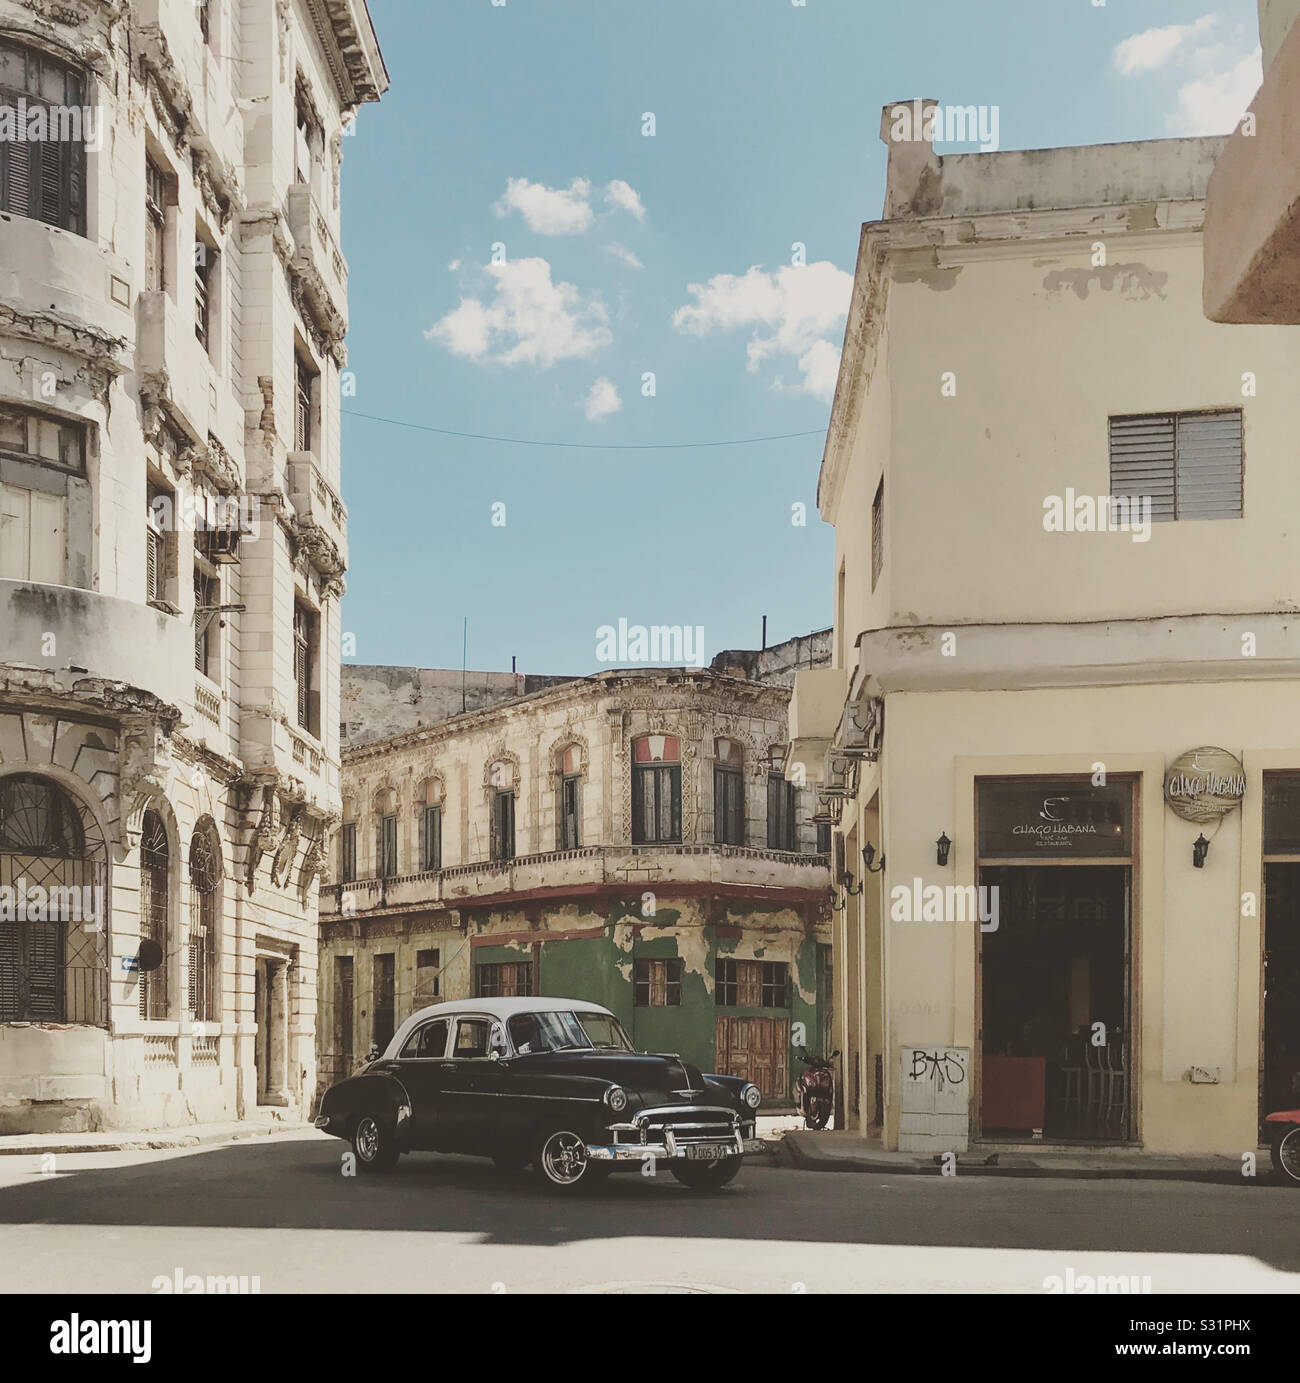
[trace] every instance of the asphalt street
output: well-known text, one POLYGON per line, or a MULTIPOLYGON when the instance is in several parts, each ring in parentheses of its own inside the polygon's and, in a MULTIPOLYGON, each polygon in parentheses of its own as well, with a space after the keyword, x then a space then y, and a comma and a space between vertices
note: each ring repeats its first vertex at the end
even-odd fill
POLYGON ((0 1291, 158 1293, 161 1279, 242 1276, 260 1293, 366 1292, 922 1292, 1043 1293, 1053 1281, 1124 1277, 1153 1292, 1291 1293, 1300 1288, 1300 1193, 1260 1181, 1232 1185, 1180 1182, 934 1177, 808 1172, 753 1161, 723 1192, 694 1194, 666 1175, 620 1174, 593 1191, 562 1198, 539 1187, 528 1173, 502 1174, 488 1162, 416 1154, 388 1176, 345 1176, 341 1141, 303 1132, 171 1152, 59 1155, 52 1166, 38 1158, 0 1157, 0 1291))

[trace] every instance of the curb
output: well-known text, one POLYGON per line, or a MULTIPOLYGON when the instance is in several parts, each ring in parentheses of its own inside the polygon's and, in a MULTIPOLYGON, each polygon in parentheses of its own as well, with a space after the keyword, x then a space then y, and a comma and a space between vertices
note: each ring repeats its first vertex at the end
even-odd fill
MULTIPOLYGON (((1134 1167, 1058 1167, 1031 1162, 989 1166, 981 1162, 963 1163, 958 1156, 958 1176, 1086 1180, 1144 1180, 1209 1182, 1232 1184, 1245 1180, 1236 1168, 1134 1167)), ((792 1165, 801 1170, 821 1172, 943 1176, 942 1167, 936 1163, 869 1157, 822 1157, 801 1148, 797 1142, 782 1138, 777 1159, 784 1165, 792 1165)), ((1253 1181, 1268 1181, 1268 1177, 1255 1177, 1253 1181)))
POLYGON ((58 1143, 25 1144, 19 1134, 12 1143, 7 1139, 0 1139, 0 1156, 39 1156, 47 1154, 65 1155, 127 1151, 167 1150, 194 1147, 223 1142, 244 1141, 286 1132, 299 1132, 312 1128, 311 1123, 287 1123, 234 1129, 227 1127, 219 1131, 198 1133, 186 1130, 127 1133, 119 1137, 98 1138, 94 1141, 58 1143))

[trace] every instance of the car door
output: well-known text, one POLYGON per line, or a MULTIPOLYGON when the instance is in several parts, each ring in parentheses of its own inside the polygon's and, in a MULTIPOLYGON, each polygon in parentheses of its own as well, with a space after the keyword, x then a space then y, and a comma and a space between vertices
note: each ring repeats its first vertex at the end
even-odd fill
POLYGON ((380 1063, 376 1069, 390 1071, 402 1084, 410 1096, 413 1122, 412 1146, 419 1149, 438 1150, 443 1148, 446 1097, 444 1064, 446 1059, 450 1022, 445 1017, 424 1022, 411 1033, 397 1057, 380 1063))
POLYGON ((499 1024, 489 1015, 472 1014, 456 1016, 446 1059, 441 1063, 443 1127, 447 1150, 468 1153, 488 1152, 495 1143, 495 1109, 493 1070, 496 1064, 490 1055, 495 1037, 499 1050, 504 1050, 504 1041, 499 1024))

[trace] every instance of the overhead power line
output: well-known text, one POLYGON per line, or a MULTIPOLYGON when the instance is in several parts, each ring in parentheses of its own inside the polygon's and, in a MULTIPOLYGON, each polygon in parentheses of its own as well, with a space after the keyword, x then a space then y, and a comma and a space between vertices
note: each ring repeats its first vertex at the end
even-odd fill
POLYGON ((399 427, 465 439, 489 441, 506 444, 549 448, 611 450, 652 450, 716 448, 763 443, 825 435, 824 429, 756 437, 731 439, 715 441, 645 444, 627 444, 551 441, 491 435, 447 429, 344 409, 343 415, 399 427))

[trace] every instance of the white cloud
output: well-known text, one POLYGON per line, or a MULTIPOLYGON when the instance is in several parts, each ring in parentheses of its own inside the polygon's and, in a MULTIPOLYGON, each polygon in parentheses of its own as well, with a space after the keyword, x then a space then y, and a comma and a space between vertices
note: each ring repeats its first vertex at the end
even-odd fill
POLYGON ((1178 92, 1176 110, 1167 117, 1167 128, 1172 135, 1214 135, 1230 133, 1247 111, 1262 81, 1262 51, 1257 45, 1253 51, 1216 70, 1210 70, 1184 84, 1178 92))
MULTIPOLYGON (((522 214, 529 229, 539 234, 555 236, 582 234, 591 228, 596 217, 591 203, 592 185, 588 178, 575 178, 568 188, 551 188, 539 182, 531 182, 526 178, 509 178, 505 192, 494 206, 495 215, 504 217, 515 211, 522 214)), ((646 211, 637 192, 623 179, 614 179, 603 188, 603 200, 612 208, 626 210, 639 221, 645 221, 646 211)))
POLYGON ((638 193, 624 180, 615 179, 608 184, 605 190, 606 201, 630 213, 639 221, 645 221, 646 211, 638 193))
POLYGON ((503 217, 514 211, 520 211, 531 230, 543 235, 563 235, 580 234, 590 227, 594 215, 589 201, 591 185, 588 180, 580 178, 574 180, 567 189, 549 188, 541 183, 533 183, 524 178, 509 178, 505 192, 494 208, 497 215, 503 217))
POLYGON ((1127 38, 1115 47, 1113 57, 1116 66, 1123 75, 1134 75, 1158 69, 1168 64, 1191 42, 1205 35, 1218 24, 1219 15, 1208 14, 1190 24, 1153 28, 1127 38))
POLYGON ((637 255, 630 249, 618 242, 612 242, 603 246, 604 251, 620 261, 635 269, 642 269, 644 265, 637 255))
POLYGON ((839 352, 838 345, 826 338, 845 317, 852 288, 852 276, 825 260, 802 267, 787 266, 769 273, 754 265, 744 275, 717 274, 705 284, 689 284, 688 291, 696 301, 677 309, 672 320, 678 330, 695 337, 751 325, 755 329, 747 345, 748 368, 752 371, 771 356, 786 355, 797 360, 803 390, 825 400, 833 395, 839 352))
POLYGON ((552 283, 550 263, 540 258, 527 258, 486 266, 494 292, 490 303, 478 297, 462 297, 458 306, 425 331, 426 338, 443 346, 454 355, 476 361, 488 360, 505 365, 533 364, 544 368, 564 359, 589 357, 612 342, 605 308, 597 296, 585 299, 573 283, 552 283))
POLYGON ((609 378, 603 376, 595 380, 583 401, 585 416, 589 422, 602 421, 609 416, 621 410, 622 403, 615 385, 609 378))

